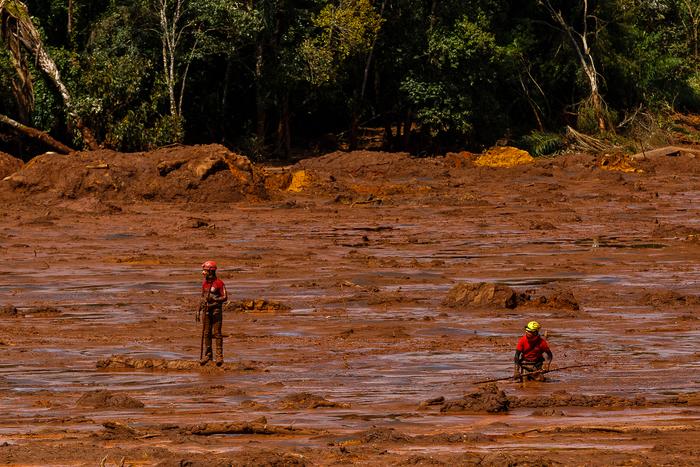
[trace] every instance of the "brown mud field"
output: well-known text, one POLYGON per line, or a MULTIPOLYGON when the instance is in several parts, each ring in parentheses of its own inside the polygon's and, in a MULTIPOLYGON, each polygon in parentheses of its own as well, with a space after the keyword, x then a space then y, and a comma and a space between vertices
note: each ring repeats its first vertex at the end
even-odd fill
POLYGON ((689 148, 628 158, 579 154, 532 161, 513 167, 492 167, 468 153, 421 159, 389 153, 334 153, 286 167, 259 167, 219 146, 167 148, 144 154, 91 153, 42 155, 24 166, 0 153, 0 197, 0 352, 0 465, 314 466, 319 465, 700 465, 700 152, 689 148), (224 312, 224 367, 199 366, 200 329, 194 318, 201 279, 199 264, 215 258, 231 299, 224 312), (554 354, 554 366, 591 365, 548 374, 545 382, 473 384, 477 381, 511 375, 515 342, 529 320, 541 321, 554 354))

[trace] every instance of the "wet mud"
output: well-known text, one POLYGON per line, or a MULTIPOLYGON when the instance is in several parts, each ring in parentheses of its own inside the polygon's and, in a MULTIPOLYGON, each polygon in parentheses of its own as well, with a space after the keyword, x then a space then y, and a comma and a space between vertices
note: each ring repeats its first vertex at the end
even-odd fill
POLYGON ((287 167, 256 167, 220 147, 180 148, 131 157, 103 152, 43 158, 7 175, 0 185, 0 352, 0 462, 4 465, 449 465, 700 465, 700 204, 700 158, 691 151, 628 160, 635 170, 616 170, 610 159, 582 154, 495 168, 476 164, 472 155, 417 159, 405 154, 335 153, 287 167), (195 321, 201 277, 199 267, 204 259, 217 259, 232 302, 224 308, 224 366, 200 365, 201 324, 195 321), (555 357, 553 366, 587 365, 547 374, 545 382, 503 380, 486 386, 475 382, 510 376, 515 343, 529 320, 541 322, 555 357))

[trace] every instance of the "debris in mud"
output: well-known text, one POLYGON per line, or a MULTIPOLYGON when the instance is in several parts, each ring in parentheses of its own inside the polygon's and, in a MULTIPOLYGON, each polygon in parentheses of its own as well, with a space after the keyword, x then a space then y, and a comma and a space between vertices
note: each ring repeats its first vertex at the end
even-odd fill
POLYGON ((435 444, 443 444, 447 443, 451 444, 456 443, 473 443, 477 444, 482 443, 494 442, 495 438, 478 432, 474 433, 463 433, 459 432, 455 433, 446 432, 448 433, 443 433, 428 435, 418 435, 413 438, 416 442, 435 444))
POLYGON ((144 359, 134 358, 123 356, 112 356, 108 358, 97 361, 96 367, 102 369, 122 369, 126 368, 141 369, 166 370, 173 370, 190 371, 194 370, 201 371, 256 371, 260 369, 251 364, 242 362, 236 363, 230 363, 226 362, 220 366, 208 365, 202 366, 199 361, 187 360, 144 359))
POLYGON ((328 408, 350 408, 349 404, 330 401, 320 396, 304 392, 288 395, 278 402, 279 409, 305 409, 328 408))
POLYGON ((442 304, 452 308, 477 307, 494 307, 512 309, 516 307, 518 303, 518 295, 512 288, 500 284, 480 282, 481 283, 464 283, 455 285, 449 292, 442 304))
POLYGON ((58 315, 62 313, 61 309, 48 305, 41 305, 39 306, 31 307, 27 309, 20 312, 23 316, 31 315, 34 316, 41 316, 41 317, 58 315))
POLYGON ((633 160, 643 160, 652 158, 667 157, 678 157, 684 155, 693 158, 700 157, 700 150, 676 146, 667 146, 653 149, 635 154, 629 157, 633 160))
POLYGON ((444 413, 453 412, 481 412, 494 413, 507 412, 509 409, 510 401, 504 391, 500 390, 496 384, 488 384, 471 393, 466 394, 459 400, 445 402, 440 408, 440 412, 444 413))
POLYGON ((529 230, 533 230, 552 231, 557 229, 557 227, 553 224, 549 222, 545 221, 532 221, 529 225, 529 230))
POLYGON ((89 392, 80 397, 76 403, 77 406, 84 406, 99 409, 124 408, 142 408, 145 406, 142 402, 124 394, 119 394, 106 390, 99 390, 95 391, 89 392))
POLYGON ((124 423, 113 421, 107 421, 101 424, 105 429, 103 433, 100 436, 101 439, 109 440, 120 439, 130 439, 142 437, 143 433, 124 423))
POLYGON ((445 401, 445 400, 444 396, 441 396, 434 398, 424 401, 419 404, 418 410, 423 410, 431 406, 438 405, 443 405, 445 401))
POLYGON ((10 304, 8 304, 1 307, 0 308, 0 316, 16 316, 18 313, 18 309, 14 306, 10 304))
POLYGON ((186 228, 197 229, 205 227, 211 227, 209 220, 204 219, 196 217, 189 217, 183 225, 186 228))
POLYGON ((673 405, 685 405, 689 406, 696 407, 700 406, 700 392, 692 392, 683 394, 669 398, 666 402, 673 405))
POLYGON ((533 416, 542 416, 561 417, 565 416, 565 414, 562 410, 558 410, 553 408, 545 408, 541 409, 537 409, 535 410, 530 414, 533 416))
POLYGON ((473 164, 478 155, 467 151, 456 152, 448 152, 445 156, 445 162, 447 166, 456 168, 458 169, 470 166, 473 164))
POLYGON ((271 409, 264 404, 258 402, 253 400, 244 400, 239 405, 241 409, 259 411, 267 411, 271 409))
POLYGON ((225 306, 223 310, 233 312, 274 312, 287 311, 291 309, 291 307, 285 304, 279 302, 271 301, 264 299, 246 299, 240 301, 228 302, 225 306))
POLYGON ((615 153, 613 154, 604 154, 599 163, 599 167, 605 170, 622 172, 627 173, 644 173, 642 169, 635 167, 634 162, 629 156, 619 153, 615 153))

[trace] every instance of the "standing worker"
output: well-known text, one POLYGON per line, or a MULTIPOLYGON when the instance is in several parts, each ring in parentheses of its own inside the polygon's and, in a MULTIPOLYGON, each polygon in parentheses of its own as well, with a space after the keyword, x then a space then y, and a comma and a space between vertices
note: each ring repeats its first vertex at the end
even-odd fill
POLYGON ((539 323, 535 321, 530 321, 525 328, 525 334, 518 340, 515 353, 514 361, 515 365, 514 376, 516 380, 522 381, 524 372, 527 379, 533 379, 540 381, 544 381, 544 375, 540 373, 533 375, 527 374, 543 370, 543 365, 545 371, 549 371, 553 355, 546 340, 538 334, 541 327, 539 323))
MULTIPOLYGON (((216 262, 210 260, 202 263, 202 272, 204 279, 202 286, 202 300, 199 310, 203 313, 202 322, 202 342, 200 352, 200 364, 204 365, 212 360, 212 337, 216 348, 216 365, 220 367, 223 363, 223 342, 222 329, 223 303, 227 301, 227 292, 223 281, 216 276, 217 265, 216 262)), ((196 317, 198 322, 200 313, 198 312, 196 317)))

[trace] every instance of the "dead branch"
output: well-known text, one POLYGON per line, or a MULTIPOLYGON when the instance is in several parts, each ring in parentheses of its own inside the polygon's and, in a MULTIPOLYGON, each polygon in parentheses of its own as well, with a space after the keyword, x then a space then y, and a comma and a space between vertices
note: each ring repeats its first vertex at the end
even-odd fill
POLYGON ((61 153, 68 154, 75 151, 75 150, 54 139, 44 131, 29 127, 18 122, 0 113, 0 123, 3 123, 11 127, 15 130, 33 139, 40 141, 61 153))
POLYGON ((566 137, 575 148, 584 152, 598 153, 613 150, 614 146, 602 140, 579 132, 568 126, 566 128, 566 137))

